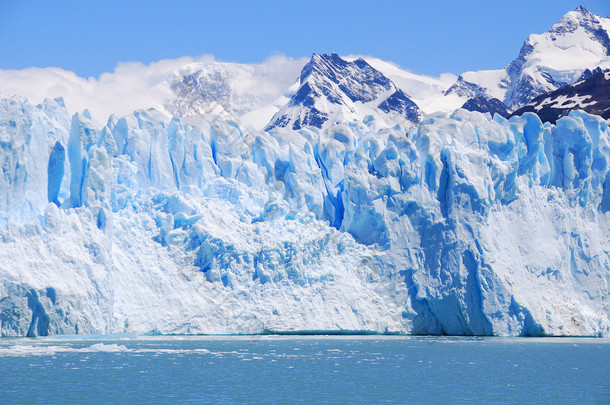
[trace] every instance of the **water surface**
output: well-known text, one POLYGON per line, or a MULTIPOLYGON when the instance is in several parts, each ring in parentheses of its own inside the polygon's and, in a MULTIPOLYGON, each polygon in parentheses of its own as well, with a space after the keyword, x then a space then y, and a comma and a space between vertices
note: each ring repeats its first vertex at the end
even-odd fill
POLYGON ((449 338, 445 337, 315 336, 244 336, 238 337, 178 337, 74 338, 0 339, 0 403, 90 403, 125 402, 131 403, 170 402, 222 403, 237 402, 260 403, 304 403, 405 402, 416 403, 487 402, 570 403, 577 402, 610 403, 610 339, 577 338, 449 338))

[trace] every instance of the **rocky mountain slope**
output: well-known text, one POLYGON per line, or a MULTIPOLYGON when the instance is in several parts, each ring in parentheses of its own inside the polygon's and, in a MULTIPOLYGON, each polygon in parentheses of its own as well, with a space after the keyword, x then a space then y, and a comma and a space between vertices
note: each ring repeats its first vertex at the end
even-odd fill
POLYGON ((512 114, 514 116, 522 115, 526 112, 533 112, 539 115, 540 119, 544 122, 549 122, 554 124, 559 118, 566 116, 572 111, 577 110, 582 110, 588 113, 600 116, 606 119, 610 119, 610 73, 598 73, 572 85, 567 85, 549 93, 544 94, 536 98, 529 104, 519 109, 512 114))

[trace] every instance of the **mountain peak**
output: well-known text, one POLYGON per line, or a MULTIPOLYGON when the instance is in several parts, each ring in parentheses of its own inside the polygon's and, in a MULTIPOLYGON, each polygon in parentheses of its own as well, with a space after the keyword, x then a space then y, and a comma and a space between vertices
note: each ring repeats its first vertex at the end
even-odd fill
POLYGON ((306 64, 301 73, 300 80, 301 86, 306 81, 312 73, 315 73, 323 75, 332 75, 332 72, 338 68, 344 68, 348 62, 339 57, 339 55, 334 52, 330 54, 313 54, 309 62, 306 64))
POLYGON ((327 61, 333 61, 342 60, 337 53, 333 52, 329 54, 323 53, 324 54, 319 54, 313 53, 312 56, 312 61, 318 61, 322 60, 327 61))
POLYGON ((592 13, 580 5, 576 10, 566 13, 547 33, 530 35, 524 44, 517 59, 510 63, 506 69, 511 83, 505 95, 505 104, 512 108, 525 105, 536 96, 575 82, 582 74, 586 68, 594 69, 598 67, 606 68, 610 61, 610 37, 607 28, 607 20, 592 13))
POLYGON ((299 88, 288 104, 274 116, 267 128, 290 126, 294 129, 299 129, 303 126, 321 127, 326 122, 334 119, 351 121, 360 117, 359 111, 363 108, 382 116, 391 115, 417 123, 422 117, 419 109, 392 81, 361 58, 353 61, 347 61, 334 52, 330 54, 314 54, 301 72, 299 88))
POLYGON ((309 63, 320 65, 331 63, 334 64, 340 64, 345 61, 344 60, 340 58, 338 54, 333 52, 334 53, 328 54, 319 54, 313 53, 309 63))
POLYGON ((559 22, 553 25, 549 32, 559 34, 571 33, 575 31, 580 27, 582 27, 588 31, 596 31, 600 29, 600 22, 597 16, 589 11, 584 6, 580 6, 574 10, 567 13, 561 18, 559 22))

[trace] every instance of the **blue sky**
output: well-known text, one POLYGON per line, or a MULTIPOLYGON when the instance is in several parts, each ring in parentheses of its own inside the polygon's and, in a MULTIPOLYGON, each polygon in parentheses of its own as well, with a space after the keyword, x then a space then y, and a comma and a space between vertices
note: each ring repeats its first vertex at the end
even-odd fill
POLYGON ((73 71, 82 76, 98 76, 102 73, 112 71, 118 62, 137 61, 148 63, 162 59, 213 54, 218 60, 237 62, 260 62, 276 53, 292 57, 307 57, 314 53, 332 52, 369 55, 394 62, 414 72, 435 75, 445 72, 460 73, 467 70, 500 68, 514 59, 528 34, 544 32, 564 14, 582 4, 597 15, 610 16, 610 0, 517 0, 507 1, 485 0, 436 1, 420 0, 334 1, 330 0, 290 1, 236 1, 155 0, 135 1, 0 0, 0 69, 19 69, 32 66, 44 67, 56 66, 73 71))

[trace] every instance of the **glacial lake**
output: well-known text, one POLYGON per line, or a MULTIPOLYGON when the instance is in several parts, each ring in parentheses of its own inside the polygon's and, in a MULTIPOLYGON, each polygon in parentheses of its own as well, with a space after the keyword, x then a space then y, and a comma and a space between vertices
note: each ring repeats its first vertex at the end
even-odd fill
POLYGON ((532 403, 610 403, 610 339, 576 338, 480 338, 369 336, 339 336, 103 337, 10 338, 0 338, 0 403, 236 403, 453 403, 457 402, 532 403))

